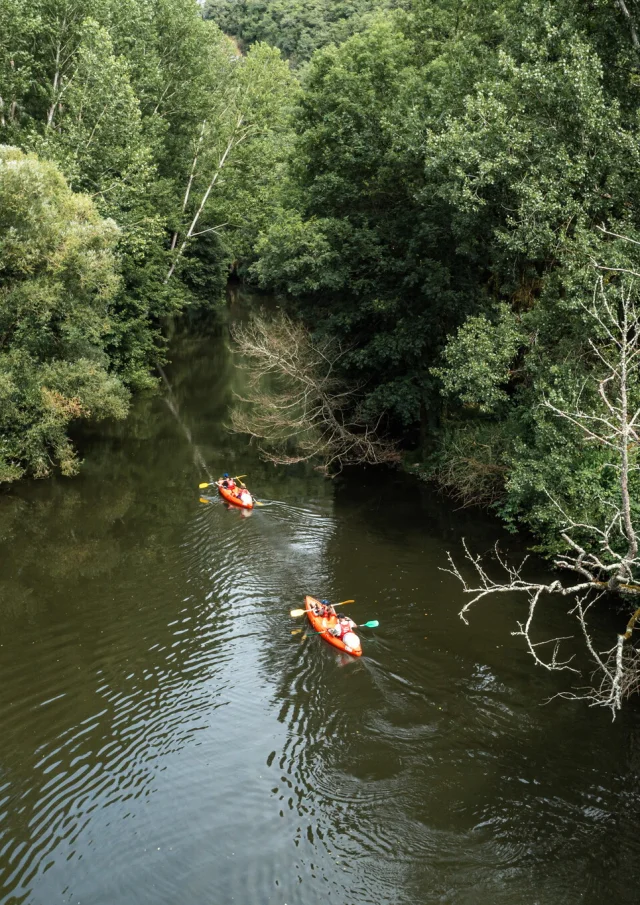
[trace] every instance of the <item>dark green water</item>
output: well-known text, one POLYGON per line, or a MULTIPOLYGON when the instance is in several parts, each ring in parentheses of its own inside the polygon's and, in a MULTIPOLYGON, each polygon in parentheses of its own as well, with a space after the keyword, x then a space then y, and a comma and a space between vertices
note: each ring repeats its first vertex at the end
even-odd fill
MULTIPOLYGON (((476 550, 491 548, 498 528, 474 513, 457 513, 406 476, 368 471, 330 483, 311 471, 275 469, 222 428, 232 388, 239 382, 222 335, 189 335, 174 340, 173 364, 167 369, 172 395, 138 401, 129 421, 83 439, 85 466, 80 478, 23 485, 0 503, 0 903, 111 905, 320 905, 494 905, 635 905, 638 901, 640 721, 632 707, 613 726, 606 714, 557 700, 542 706, 567 680, 534 668, 513 630, 524 602, 506 597, 478 608, 468 629, 456 617, 462 601, 459 585, 437 569, 465 535, 476 550), (349 614, 358 621, 380 619, 380 629, 363 632, 364 658, 352 662, 318 639, 293 635, 289 609, 300 605, 305 591, 337 600, 356 597, 349 614), (198 498, 203 460, 213 477, 224 470, 248 474, 249 487, 267 504, 249 515, 198 498)), ((542 614, 540 631, 567 633, 557 606, 542 614)))

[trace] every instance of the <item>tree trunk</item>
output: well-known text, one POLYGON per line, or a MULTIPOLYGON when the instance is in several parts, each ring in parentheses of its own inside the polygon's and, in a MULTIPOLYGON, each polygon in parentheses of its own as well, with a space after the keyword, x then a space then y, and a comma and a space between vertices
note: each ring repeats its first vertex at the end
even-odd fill
POLYGON ((200 204, 191 223, 188 231, 172 263, 164 283, 168 283, 174 272, 178 262, 182 256, 187 246, 189 241, 193 236, 200 217, 205 207, 211 192, 218 180, 219 176, 227 161, 229 155, 234 146, 238 144, 243 138, 238 139, 237 136, 243 121, 242 114, 239 118, 225 149, 218 163, 216 170, 203 196, 200 204))
POLYGON ((636 52, 640 52, 640 43, 633 19, 626 5, 625 0, 615 0, 616 5, 628 21, 630 29, 632 42, 636 52))

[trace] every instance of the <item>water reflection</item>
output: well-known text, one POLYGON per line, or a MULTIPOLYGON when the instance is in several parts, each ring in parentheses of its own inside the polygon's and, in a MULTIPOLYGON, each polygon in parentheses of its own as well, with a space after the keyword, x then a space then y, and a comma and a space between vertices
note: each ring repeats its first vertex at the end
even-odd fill
MULTIPOLYGON (((622 905, 636 901, 637 867, 631 848, 640 829, 635 786, 639 745, 637 716, 631 709, 612 727, 602 716, 558 702, 540 706, 563 682, 534 669, 510 632, 522 603, 509 599, 485 607, 468 630, 458 620, 459 587, 437 568, 463 533, 479 552, 491 546, 496 526, 451 509, 403 476, 362 472, 331 483, 304 469, 276 470, 221 427, 236 379, 222 335, 175 337, 174 363, 167 371, 173 410, 159 396, 139 400, 129 422, 83 439, 84 471, 78 480, 25 485, 0 501, 0 729, 0 904, 88 901, 95 905, 238 903, 403 903, 597 905, 605 896, 622 905), (309 592, 337 600, 356 597, 348 610, 357 623, 379 618, 380 628, 363 631, 364 657, 354 662, 315 637, 294 636, 288 613, 309 592), (265 506, 248 513, 196 488, 204 476, 194 446, 213 473, 241 471, 265 506)), ((547 628, 553 634, 558 616, 550 611, 547 628)))

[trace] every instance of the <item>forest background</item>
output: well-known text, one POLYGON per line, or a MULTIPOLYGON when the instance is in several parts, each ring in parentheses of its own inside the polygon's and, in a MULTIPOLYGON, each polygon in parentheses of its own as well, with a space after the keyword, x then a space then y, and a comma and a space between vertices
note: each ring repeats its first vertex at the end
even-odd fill
MULTIPOLYGON (((0 0, 0 481, 79 467, 68 429, 75 420, 126 416, 131 393, 154 385, 154 367, 165 358, 162 319, 191 309, 217 318, 229 272, 258 287, 279 292, 314 341, 340 343, 340 380, 357 388, 357 421, 383 429, 415 464, 461 502, 492 505, 510 527, 526 527, 545 551, 558 552, 568 513, 575 524, 600 524, 618 496, 617 478, 607 449, 586 439, 580 425, 555 415, 576 405, 600 418, 605 404, 597 390, 607 334, 589 310, 596 285, 611 304, 633 292, 640 224, 640 49, 634 0, 350 0, 208 0, 204 9, 183 0, 0 0)), ((633 516, 638 498, 634 444, 630 444, 633 516)), ((638 381, 632 375, 628 390, 637 401, 638 381)))

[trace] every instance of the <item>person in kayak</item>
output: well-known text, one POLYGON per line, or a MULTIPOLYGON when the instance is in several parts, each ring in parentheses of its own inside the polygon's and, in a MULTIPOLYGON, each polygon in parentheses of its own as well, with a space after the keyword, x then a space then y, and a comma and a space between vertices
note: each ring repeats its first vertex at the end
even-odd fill
POLYGON ((346 634, 352 632, 352 629, 356 627, 356 625, 348 616, 340 615, 337 622, 332 628, 328 629, 331 634, 343 640, 346 634))
POLYGON ((351 651, 360 647, 360 640, 353 630, 357 626, 348 616, 341 615, 334 626, 328 630, 333 636, 340 639, 345 645, 347 651, 351 651))
POLYGON ((335 610, 329 603, 328 599, 321 599, 319 606, 314 607, 314 611, 317 616, 325 618, 329 618, 336 615, 335 610))
POLYGON ((228 489, 232 490, 236 489, 236 485, 234 479, 227 474, 229 473, 224 473, 222 480, 222 486, 228 489))

